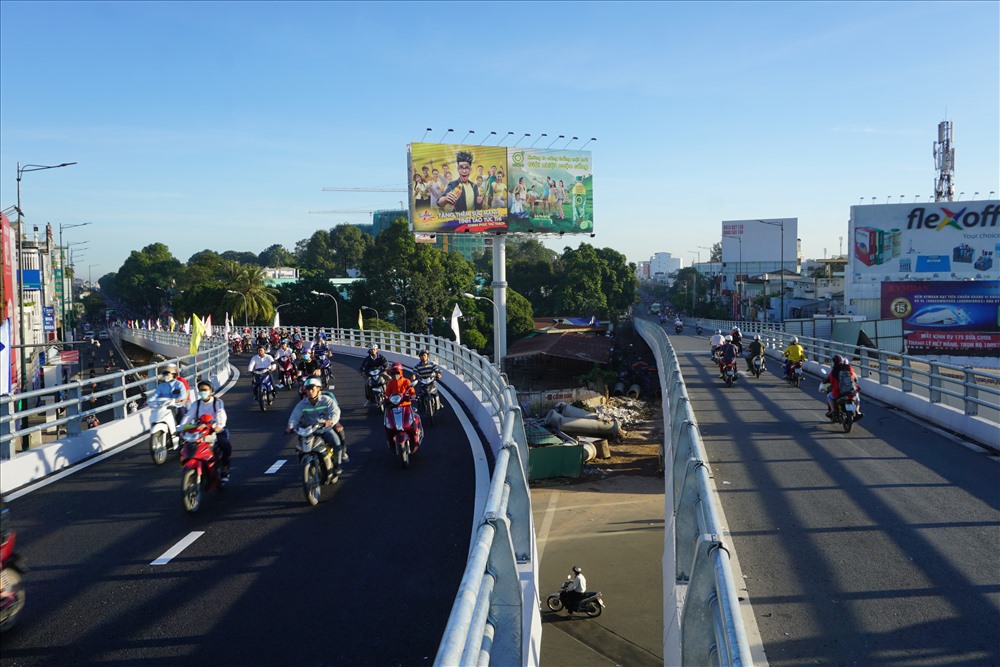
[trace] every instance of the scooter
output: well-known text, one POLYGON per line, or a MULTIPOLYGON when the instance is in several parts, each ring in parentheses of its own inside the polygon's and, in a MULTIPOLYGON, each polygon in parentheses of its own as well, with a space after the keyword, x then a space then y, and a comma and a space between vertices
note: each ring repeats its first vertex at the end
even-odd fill
POLYGON ((759 379, 765 368, 764 360, 763 356, 756 356, 751 359, 751 372, 759 379))
POLYGON ((174 399, 158 396, 151 396, 148 400, 148 404, 151 408, 150 451, 153 462, 157 465, 163 464, 166 460, 168 451, 178 450, 179 440, 177 433, 176 415, 174 408, 175 403, 174 399))
POLYGON ((600 616, 605 606, 602 592, 588 592, 583 594, 583 598, 572 608, 567 605, 565 601, 564 594, 572 581, 572 577, 567 577, 567 581, 563 583, 559 590, 549 595, 546 601, 547 607, 552 611, 559 611, 566 608, 569 613, 579 612, 583 613, 590 618, 595 618, 600 616))
POLYGON ((322 379, 324 388, 330 388, 333 382, 332 373, 332 362, 329 354, 322 354, 317 357, 319 362, 322 375, 322 379))
POLYGON ((266 411, 266 407, 272 404, 276 394, 268 369, 254 369, 253 386, 253 399, 259 404, 261 411, 266 411))
POLYGON ((390 449, 394 451, 402 468, 409 468, 411 455, 417 451, 424 437, 424 432, 419 418, 413 410, 411 404, 403 404, 403 396, 399 394, 393 394, 386 399, 388 404, 384 411, 384 426, 390 449))
POLYGON ((309 426, 300 426, 294 430, 298 438, 296 448, 297 455, 302 467, 303 492, 308 503, 313 506, 317 505, 320 500, 322 485, 335 483, 339 478, 342 455, 342 447, 333 453, 320 435, 325 429, 320 423, 309 426))
POLYGON ((366 381, 366 385, 372 404, 382 412, 385 408, 385 387, 387 383, 386 377, 382 369, 376 368, 368 371, 366 381))
POLYGON ((856 420, 857 411, 856 396, 852 393, 837 398, 834 402, 834 410, 831 419, 831 423, 837 423, 841 424, 845 433, 849 433, 852 430, 853 424, 856 420))
POLYGON ((294 362, 291 356, 283 356, 276 361, 279 375, 279 385, 283 386, 289 392, 292 388, 293 382, 295 375, 295 369, 294 362))
POLYGON ((429 425, 434 426, 435 414, 442 408, 440 395, 438 391, 436 378, 417 378, 416 387, 416 401, 420 415, 428 420, 429 425))
POLYGON ((182 468, 182 496, 184 508, 191 513, 197 512, 202 503, 204 492, 225 486, 219 468, 219 462, 216 456, 214 446, 216 439, 214 432, 214 421, 211 415, 202 415, 199 421, 188 425, 179 432, 182 442, 180 459, 182 468))
POLYGON ((26 596, 22 581, 23 576, 28 570, 23 558, 14 550, 16 542, 16 532, 9 528, 9 508, 2 508, 0 512, 0 633, 8 631, 16 624, 24 607, 26 596))
POLYGON ((791 384, 794 384, 797 388, 800 384, 804 375, 803 365, 801 361, 798 361, 791 364, 785 377, 785 380, 791 384))
POLYGON ((735 360, 723 364, 721 371, 727 387, 731 387, 734 381, 738 380, 739 376, 735 360))
POLYGON ((700 337, 703 333, 703 328, 701 324, 697 324, 699 325, 696 325, 696 335, 700 337))
POLYGON ((683 324, 675 324, 675 334, 681 334, 683 330, 683 324))

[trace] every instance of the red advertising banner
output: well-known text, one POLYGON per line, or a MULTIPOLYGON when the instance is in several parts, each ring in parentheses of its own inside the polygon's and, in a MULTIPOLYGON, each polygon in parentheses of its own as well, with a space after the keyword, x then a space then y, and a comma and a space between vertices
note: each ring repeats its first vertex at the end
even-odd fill
POLYGON ((66 351, 59 351, 59 363, 64 364, 79 363, 79 356, 80 354, 78 350, 70 350, 66 351))
MULTIPOLYGON (((0 212, 0 254, 3 266, 0 275, 0 297, 2 301, 0 308, 0 322, 9 318, 12 324, 11 331, 11 344, 15 346, 21 344, 19 328, 16 324, 20 315, 15 310, 14 262, 15 258, 15 233, 8 218, 0 212)), ((18 354, 10 354, 10 373, 11 387, 14 392, 18 391, 19 373, 18 354)))
POLYGON ((964 281, 888 281, 881 283, 882 318, 897 318, 902 320, 908 350, 912 353, 928 353, 979 356, 1000 354, 1000 281, 982 280, 964 281))

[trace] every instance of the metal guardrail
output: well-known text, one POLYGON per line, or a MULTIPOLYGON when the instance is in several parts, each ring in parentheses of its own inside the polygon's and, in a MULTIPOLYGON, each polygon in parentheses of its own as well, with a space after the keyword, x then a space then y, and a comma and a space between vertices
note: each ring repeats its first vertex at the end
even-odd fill
MULTIPOLYGON (((730 564, 730 547, 722 541, 723 527, 717 507, 718 499, 710 478, 709 465, 675 352, 662 328, 646 320, 634 319, 635 328, 652 350, 660 370, 665 441, 663 447, 666 517, 674 516, 674 534, 670 549, 665 549, 664 562, 674 564, 674 582, 664 576, 664 601, 673 600, 675 609, 679 598, 678 587, 686 585, 678 636, 666 635, 665 644, 680 641, 680 665, 753 665, 751 653, 739 607, 739 600, 730 564)), ((670 646, 664 645, 664 656, 673 654, 670 646)), ((668 603, 665 614, 672 612, 668 603)))
MULTIPOLYGON (((528 643, 535 639, 524 635, 526 604, 522 590, 522 571, 530 571, 533 580, 537 577, 530 497, 526 469, 528 446, 515 389, 507 384, 506 376, 479 354, 448 340, 425 335, 390 332, 298 327, 305 340, 313 340, 324 332, 330 345, 358 349, 359 357, 370 343, 377 343, 384 351, 416 358, 418 351, 428 348, 434 361, 472 388, 475 398, 485 406, 497 429, 492 451, 493 467, 484 513, 477 526, 463 578, 434 663, 440 666, 483 664, 521 665, 529 652, 528 643)), ((0 399, 0 450, 13 451, 13 443, 21 436, 62 424, 79 429, 81 418, 113 408, 116 419, 125 416, 129 389, 151 390, 155 385, 155 370, 161 363, 105 375, 99 379, 113 384, 112 388, 95 393, 94 397, 111 396, 111 402, 89 410, 84 404, 90 398, 81 392, 93 380, 86 380, 0 399), (13 428, 30 417, 57 409, 51 403, 15 412, 15 403, 23 399, 23 405, 59 396, 62 391, 65 397, 58 405, 65 408, 66 415, 38 426, 13 428)), ((173 359, 193 385, 197 373, 218 373, 221 366, 228 364, 229 344, 221 335, 206 339, 199 354, 173 359)), ((128 334, 175 345, 187 345, 187 334, 130 329, 128 334)), ((528 601, 531 610, 537 608, 537 599, 528 601)))

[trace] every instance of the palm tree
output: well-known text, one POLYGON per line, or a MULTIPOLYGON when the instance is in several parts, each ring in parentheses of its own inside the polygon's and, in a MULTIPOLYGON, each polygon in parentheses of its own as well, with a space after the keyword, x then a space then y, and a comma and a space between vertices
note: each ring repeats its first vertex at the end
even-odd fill
POLYGON ((253 322, 269 322, 273 319, 278 290, 265 284, 265 268, 261 266, 252 264, 240 264, 234 261, 226 261, 223 268, 227 288, 239 294, 227 294, 227 300, 232 307, 234 319, 238 320, 240 314, 245 313, 247 318, 253 322))

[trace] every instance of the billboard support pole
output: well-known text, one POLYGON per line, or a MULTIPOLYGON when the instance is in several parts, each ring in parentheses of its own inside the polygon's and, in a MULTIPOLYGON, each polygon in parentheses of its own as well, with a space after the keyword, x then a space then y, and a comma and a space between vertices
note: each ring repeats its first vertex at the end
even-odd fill
POLYGON ((493 299, 496 306, 494 326, 494 351, 498 368, 503 372, 504 368, 503 360, 506 355, 507 343, 506 321, 507 317, 506 298, 506 262, 505 243, 506 235, 500 234, 494 237, 493 250, 493 299))

